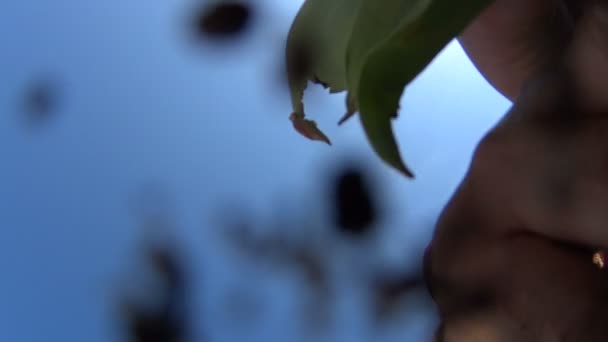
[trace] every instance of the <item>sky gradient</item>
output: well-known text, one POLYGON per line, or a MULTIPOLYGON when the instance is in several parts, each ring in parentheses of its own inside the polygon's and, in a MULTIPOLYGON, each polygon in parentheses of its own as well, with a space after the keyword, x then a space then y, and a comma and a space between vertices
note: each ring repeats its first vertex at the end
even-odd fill
MULTIPOLYGON (((301 1, 271 0, 259 1, 253 28, 235 44, 192 44, 185 20, 193 1, 158 1, 7 0, 0 2, 0 158, 0 269, 4 270, 0 288, 0 341, 28 342, 49 341, 114 342, 119 336, 112 319, 118 283, 133 266, 134 251, 145 234, 133 214, 133 193, 147 184, 160 184, 167 191, 175 227, 171 234, 203 271, 196 278, 206 287, 197 310, 207 315, 206 332, 216 341, 238 341, 244 336, 231 330, 220 300, 223 290, 253 274, 219 249, 212 227, 215 212, 236 201, 260 219, 273 214, 281 202, 287 211, 305 208, 323 209, 321 198, 325 172, 346 157, 362 159, 373 172, 391 209, 391 233, 382 239, 387 253, 407 253, 408 244, 425 244, 434 220, 465 172, 475 144, 506 110, 510 103, 489 87, 454 41, 404 93, 400 115, 393 125, 406 161, 418 177, 411 182, 381 163, 373 154, 356 118, 339 127, 335 124, 344 111, 342 94, 328 96, 320 86, 306 92, 307 111, 332 140, 332 147, 304 139, 293 130, 288 119, 290 109, 289 96, 279 83, 283 40, 301 1), (43 77, 58 83, 58 109, 53 120, 38 127, 28 127, 20 114, 20 102, 29 83, 43 77)), ((254 281, 262 297, 270 302, 268 311, 245 335, 260 341, 285 341, 298 331, 290 289, 294 280, 275 280, 260 276, 254 281)), ((362 319, 353 313, 358 306, 345 296, 339 319, 328 341, 365 341, 370 336, 347 327, 362 319)), ((378 334, 378 341, 391 341, 409 334, 403 326, 378 334)))

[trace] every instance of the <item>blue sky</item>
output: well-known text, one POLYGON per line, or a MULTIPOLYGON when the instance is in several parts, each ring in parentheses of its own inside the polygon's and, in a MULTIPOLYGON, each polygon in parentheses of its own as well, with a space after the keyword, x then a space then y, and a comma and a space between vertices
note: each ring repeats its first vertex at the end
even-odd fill
MULTIPOLYGON (((305 140, 294 132, 287 118, 290 111, 288 94, 277 85, 277 68, 286 32, 301 0, 261 0, 255 27, 237 45, 195 47, 188 41, 184 18, 193 1, 158 1, 7 0, 0 2, 0 167, 0 269, 4 270, 0 288, 0 341, 112 341, 117 339, 111 318, 118 282, 132 266, 134 251, 145 234, 132 214, 129 199, 143 184, 160 183, 169 191, 176 224, 171 234, 206 271, 206 292, 200 299, 200 310, 210 315, 211 334, 219 341, 239 340, 222 315, 220 297, 227 284, 241 281, 246 271, 235 269, 235 264, 216 247, 217 238, 208 227, 218 209, 236 199, 259 216, 273 214, 275 204, 285 197, 295 202, 285 205, 298 208, 298 198, 310 198, 323 185, 325 171, 343 158, 353 156, 365 160, 381 183, 392 211, 391 224, 396 227, 384 248, 399 253, 413 241, 422 242, 430 236, 430 225, 465 172, 475 144, 510 104, 484 81, 455 42, 404 92, 401 115, 394 126, 403 154, 418 178, 410 182, 378 161, 368 145, 356 119, 340 127, 335 124, 343 112, 343 95, 329 96, 318 86, 306 93, 307 111, 334 141, 333 147, 305 140), (50 75, 60 83, 60 104, 56 119, 32 133, 25 129, 17 111, 24 87, 40 75, 50 75)), ((263 280, 259 280, 260 291, 269 299, 272 310, 246 335, 261 341, 286 341, 296 330, 288 281, 263 280)), ((355 305, 346 299, 336 330, 327 340, 357 341, 345 327, 357 321, 355 305)), ((403 327, 383 337, 387 340, 408 335, 403 327)))

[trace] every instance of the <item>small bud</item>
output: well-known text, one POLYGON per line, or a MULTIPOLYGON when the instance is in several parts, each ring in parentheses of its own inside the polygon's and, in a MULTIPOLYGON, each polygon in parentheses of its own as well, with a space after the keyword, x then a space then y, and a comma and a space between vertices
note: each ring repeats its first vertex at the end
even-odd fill
POLYGON ((605 261, 606 253, 603 251, 599 251, 595 253, 594 253, 592 258, 593 262, 599 269, 603 269, 605 266, 605 261))

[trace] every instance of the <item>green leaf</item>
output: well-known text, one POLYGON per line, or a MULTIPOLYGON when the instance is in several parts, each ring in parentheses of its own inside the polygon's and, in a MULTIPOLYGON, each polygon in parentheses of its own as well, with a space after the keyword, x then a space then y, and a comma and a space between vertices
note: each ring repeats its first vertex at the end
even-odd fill
POLYGON ((307 0, 301 9, 291 29, 287 44, 288 70, 294 112, 304 121, 302 97, 308 81, 316 81, 329 87, 331 92, 347 90, 346 113, 338 123, 342 123, 358 111, 363 128, 372 147, 383 161, 407 176, 414 177, 403 161, 392 128, 391 121, 396 115, 404 89, 417 75, 421 73, 443 48, 465 28, 491 0, 313 0, 307 0), (310 57, 309 66, 298 71, 296 61, 307 53, 310 57))
POLYGON ((344 66, 345 53, 351 34, 361 0, 309 0, 304 3, 294 20, 288 36, 286 56, 287 60, 288 76, 294 112, 304 114, 302 99, 304 91, 309 81, 325 84, 332 92, 339 92, 347 89, 346 74, 344 66))
POLYGON ((348 90, 353 96, 355 103, 358 103, 358 91, 361 73, 367 62, 368 57, 376 49, 392 39, 395 35, 401 26, 407 26, 421 16, 429 6, 432 0, 363 0, 360 9, 360 15, 358 15, 354 26, 345 57, 345 62, 347 70, 348 90))
POLYGON ((470 0, 466 2, 461 1, 457 6, 453 0, 435 0, 425 7, 422 14, 411 16, 401 22, 398 29, 388 38, 367 55, 359 77, 359 85, 357 96, 361 122, 372 146, 381 158, 390 165, 408 176, 413 176, 403 162, 391 128, 390 120, 397 110, 404 89, 417 75, 421 73, 449 42, 463 30, 467 25, 491 1, 487 0, 470 0))
MULTIPOLYGON (((372 100, 377 100, 382 104, 382 98, 392 98, 384 91, 388 90, 384 82, 372 82, 361 77, 364 70, 369 70, 369 59, 377 53, 378 49, 383 49, 398 35, 403 27, 408 27, 422 16, 431 4, 431 0, 386 0, 382 1, 364 0, 361 6, 361 15, 357 18, 347 52, 346 61, 349 97, 353 103, 350 106, 359 110, 361 122, 372 146, 381 159, 408 177, 414 177, 412 173, 403 162, 392 130, 391 119, 397 112, 398 102, 388 110, 375 107, 373 103, 367 102, 361 103, 361 93, 360 88, 367 91, 371 85, 376 88, 371 96, 376 96, 372 100), (362 112, 361 104, 365 105, 365 113, 362 112)), ((401 65, 411 63, 406 59, 393 63, 377 66, 387 70, 393 70, 401 67, 401 65)), ((400 97, 405 84, 399 90, 400 97)), ((369 96, 369 91, 364 94, 369 96)))

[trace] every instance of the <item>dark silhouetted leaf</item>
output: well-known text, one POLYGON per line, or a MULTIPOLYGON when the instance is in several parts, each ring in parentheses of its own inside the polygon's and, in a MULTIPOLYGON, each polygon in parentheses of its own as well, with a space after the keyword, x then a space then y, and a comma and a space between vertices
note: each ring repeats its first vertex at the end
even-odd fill
POLYGON ((195 18, 195 22, 197 33, 201 36, 206 36, 212 38, 231 38, 247 30, 250 24, 252 14, 252 10, 249 5, 240 1, 225 1, 217 4, 204 6, 195 18))
POLYGON ((337 177, 334 192, 335 217, 338 228, 342 231, 357 235, 367 232, 371 226, 377 219, 377 209, 369 189, 362 172, 354 169, 346 169, 337 177))

